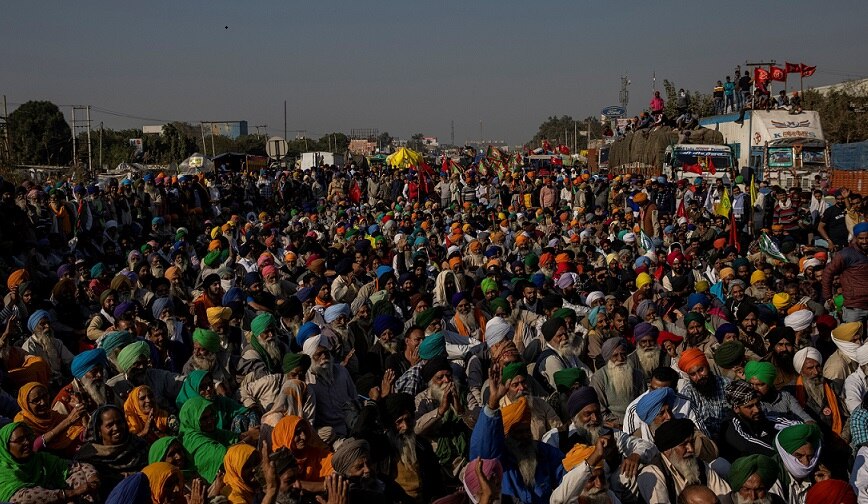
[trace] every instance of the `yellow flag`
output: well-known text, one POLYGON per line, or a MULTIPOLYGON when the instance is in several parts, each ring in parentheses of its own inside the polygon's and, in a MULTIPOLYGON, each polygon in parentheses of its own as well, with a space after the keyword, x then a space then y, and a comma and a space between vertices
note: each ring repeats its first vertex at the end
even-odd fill
POLYGON ((752 208, 755 204, 758 197, 758 194, 755 181, 755 176, 752 176, 750 185, 749 189, 751 201, 752 208))
POLYGON ((728 192, 725 188, 719 202, 716 206, 715 211, 716 214, 724 217, 728 217, 732 207, 728 192))

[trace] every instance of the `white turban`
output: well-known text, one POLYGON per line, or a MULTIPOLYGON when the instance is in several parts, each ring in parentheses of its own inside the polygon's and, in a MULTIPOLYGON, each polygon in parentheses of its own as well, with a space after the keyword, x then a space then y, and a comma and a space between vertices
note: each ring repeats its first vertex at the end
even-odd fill
POLYGON ((803 269, 806 269, 810 267, 816 267, 821 265, 822 264, 818 259, 814 258, 811 258, 806 260, 803 264, 803 269))
POLYGON ((514 333, 514 329, 512 325, 502 317, 496 316, 486 322, 485 331, 485 342, 489 348, 506 339, 511 337, 514 333))
POLYGON ((823 364, 823 358, 821 353, 815 347, 806 347, 796 352, 793 358, 793 365, 797 373, 800 373, 804 364, 806 359, 809 358, 817 362, 821 365, 823 364))
POLYGON ((799 331, 809 328, 812 322, 813 322, 814 316, 812 311, 807 309, 801 309, 785 317, 784 321, 784 325, 791 328, 795 331, 799 331))
POLYGON ((323 347, 330 350, 331 346, 328 337, 324 335, 320 334, 309 338, 304 342, 302 349, 303 353, 307 355, 312 358, 316 352, 319 347, 323 347))
POLYGON ((602 291, 593 291, 588 294, 586 299, 586 303, 589 307, 595 302, 601 300, 599 299, 604 299, 605 295, 602 291))

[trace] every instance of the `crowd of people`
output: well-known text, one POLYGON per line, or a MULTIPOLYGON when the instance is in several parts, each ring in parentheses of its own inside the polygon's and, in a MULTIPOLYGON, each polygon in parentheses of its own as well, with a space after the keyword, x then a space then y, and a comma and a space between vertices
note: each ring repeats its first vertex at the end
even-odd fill
POLYGON ((525 166, 484 173, 470 165, 448 174, 352 165, 304 170, 180 175, 148 172, 88 185, 68 180, 1 181, 0 270, 6 289, 0 319, 0 501, 31 504, 90 503, 430 503, 847 503, 868 501, 868 347, 864 326, 868 317, 868 221, 860 194, 819 184, 811 193, 760 184, 755 199, 742 177, 709 181, 596 175, 568 166, 541 173, 525 166), (718 205, 724 185, 742 205, 722 215, 718 205))

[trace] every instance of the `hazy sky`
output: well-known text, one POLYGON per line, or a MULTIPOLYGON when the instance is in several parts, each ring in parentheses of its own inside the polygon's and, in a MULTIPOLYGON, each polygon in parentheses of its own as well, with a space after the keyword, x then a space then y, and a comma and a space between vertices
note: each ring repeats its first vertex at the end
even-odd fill
MULTIPOLYGON (((251 126, 267 124, 270 135, 283 135, 283 100, 287 100, 289 137, 304 129, 310 137, 353 128, 376 128, 404 138, 418 131, 448 141, 453 119, 456 143, 479 138, 481 122, 485 138, 517 143, 528 141, 546 116, 566 114, 583 118, 617 102, 621 75, 631 78, 629 112, 635 115, 650 101, 653 71, 660 89, 664 77, 682 87, 709 91, 715 82, 747 60, 772 59, 818 65, 817 73, 804 82, 817 86, 868 75, 868 3, 863 0, 822 2, 795 1, 709 2, 665 1, 415 1, 339 2, 182 0, 135 2, 8 0, 2 10, 0 91, 12 105, 39 98, 65 105, 82 104, 132 116, 162 120, 247 120, 251 126)), ((114 128, 139 127, 159 121, 120 117, 94 110, 93 120, 114 128)))

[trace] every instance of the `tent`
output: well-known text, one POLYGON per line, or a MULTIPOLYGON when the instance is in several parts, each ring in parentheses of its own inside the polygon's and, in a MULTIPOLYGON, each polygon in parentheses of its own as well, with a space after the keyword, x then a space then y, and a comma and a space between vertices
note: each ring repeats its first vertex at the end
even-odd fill
POLYGON ((396 168, 405 169, 414 166, 419 166, 423 161, 422 155, 406 147, 401 147, 394 153, 388 156, 386 159, 387 164, 396 168))
POLYGON ((215 168, 214 163, 209 157, 199 153, 194 153, 179 164, 178 169, 179 174, 187 174, 194 175, 200 173, 208 173, 213 172, 215 168))

